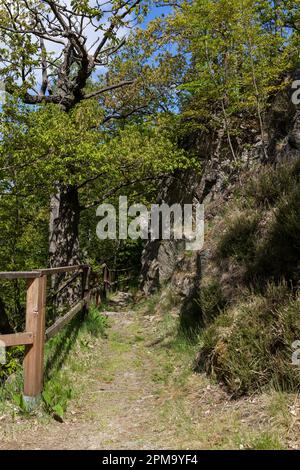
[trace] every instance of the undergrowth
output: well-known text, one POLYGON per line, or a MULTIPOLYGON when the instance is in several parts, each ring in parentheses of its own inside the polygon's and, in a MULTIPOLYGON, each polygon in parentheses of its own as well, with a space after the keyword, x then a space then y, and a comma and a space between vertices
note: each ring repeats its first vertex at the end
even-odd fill
POLYGON ((300 390, 300 368, 292 364, 292 344, 300 338, 300 298, 298 289, 300 282, 300 162, 288 165, 262 167, 238 189, 210 230, 207 245, 210 249, 211 255, 200 284, 198 302, 200 309, 199 321, 202 327, 199 341, 200 349, 197 368, 205 371, 225 384, 234 397, 271 387, 280 390, 293 392, 300 390))
MULTIPOLYGON (((92 304, 84 317, 82 315, 76 318, 60 332, 46 344, 45 353, 45 379, 41 405, 36 411, 37 416, 46 413, 53 417, 58 421, 62 421, 68 405, 69 400, 77 393, 81 383, 79 381, 74 388, 74 376, 79 375, 87 367, 89 367, 89 352, 97 338, 105 338, 108 322, 107 318, 103 316, 98 308, 92 304)), ((8 352, 8 358, 13 357, 6 364, 4 369, 6 376, 0 388, 0 411, 11 409, 14 413, 18 412, 23 414, 27 414, 27 408, 22 395, 23 384, 21 360, 18 360, 15 353, 8 352)), ((20 351, 20 359, 23 357, 23 351, 20 351)))

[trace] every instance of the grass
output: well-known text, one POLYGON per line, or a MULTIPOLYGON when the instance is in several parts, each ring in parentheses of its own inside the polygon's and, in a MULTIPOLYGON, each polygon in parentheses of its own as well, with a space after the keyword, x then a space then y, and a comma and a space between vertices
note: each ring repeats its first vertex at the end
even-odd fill
POLYGON ((224 312, 215 322, 202 333, 199 361, 199 369, 207 371, 225 384, 230 392, 236 396, 263 390, 271 386, 277 390, 292 391, 298 391, 300 384, 300 370, 292 364, 292 342, 300 336, 300 322, 299 315, 300 301, 298 297, 294 298, 285 285, 278 286, 270 285, 264 296, 249 293, 247 299, 224 312))
MULTIPOLYGON (((83 321, 81 317, 76 318, 57 335, 46 344, 45 353, 45 380, 41 406, 36 411, 35 415, 41 417, 45 412, 56 419, 62 420, 67 408, 70 399, 80 395, 81 385, 80 378, 75 384, 74 377, 79 377, 90 366, 91 356, 95 341, 100 338, 105 338, 108 321, 94 305, 91 305, 83 321)), ((26 407, 22 399, 23 380, 22 375, 23 374, 20 362, 15 368, 15 372, 0 390, 0 411, 4 412, 8 411, 26 413, 26 407)))
POLYGON ((139 312, 143 314, 143 312, 148 315, 152 315, 154 314, 158 304, 159 304, 160 296, 161 295, 160 291, 157 291, 157 292, 146 298, 142 299, 139 303, 137 307, 139 312))
POLYGON ((198 304, 200 308, 200 325, 198 370, 205 371, 215 379, 225 384, 229 392, 235 396, 260 392, 268 388, 289 392, 297 392, 300 388, 300 370, 292 364, 292 344, 300 338, 300 322, 299 317, 300 299, 298 291, 300 278, 300 162, 288 165, 262 167, 240 187, 215 219, 214 226, 210 227, 207 244, 211 254, 205 270, 202 274, 199 290, 198 304))
POLYGON ((291 400, 295 399, 295 397, 289 395, 281 391, 275 391, 270 394, 270 398, 269 402, 267 406, 268 413, 277 425, 283 427, 288 430, 291 425, 292 421, 292 416, 290 412, 291 400))
POLYGON ((300 278, 300 268, 299 264, 300 248, 299 240, 300 228, 300 160, 293 164, 274 167, 270 166, 261 167, 259 173, 249 176, 243 187, 239 189, 228 204, 221 222, 221 230, 216 223, 215 234, 217 244, 214 254, 216 263, 222 271, 229 271, 235 265, 240 266, 241 276, 240 281, 258 288, 262 288, 270 281, 278 282, 283 279, 296 285, 300 278))
POLYGON ((165 384, 170 382, 174 382, 184 388, 192 371, 197 347, 197 343, 183 332, 180 326, 180 319, 168 314, 164 314, 156 330, 156 336, 159 337, 159 342, 155 347, 157 364, 152 375, 152 380, 157 383, 165 384))
MULTIPOLYGON (((251 399, 242 402, 231 400, 223 395, 221 400, 218 383, 210 380, 202 374, 194 374, 195 359, 199 344, 183 334, 180 328, 179 319, 165 312, 155 328, 155 336, 161 340, 154 346, 151 354, 152 366, 151 378, 155 387, 157 397, 162 403, 159 407, 159 420, 156 427, 165 435, 172 432, 178 436, 172 443, 173 448, 182 449, 188 448, 223 449, 248 449, 267 450, 272 449, 277 450, 285 448, 291 422, 290 403, 294 396, 286 393, 269 391, 257 398, 259 405, 253 404, 251 399), (257 432, 252 431, 253 426, 257 427, 257 432), (248 418, 242 420, 243 414, 248 418)), ((220 328, 228 328, 228 318, 219 316, 218 320, 220 328)))
MULTIPOLYGON (((286 447, 293 432, 293 415, 289 412, 295 401, 295 396, 277 392, 247 399, 231 400, 219 386, 203 374, 195 374, 193 368, 198 345, 181 332, 179 316, 162 311, 153 319, 141 313, 138 307, 136 311, 125 316, 123 323, 114 315, 105 342, 91 335, 85 329, 81 329, 60 372, 59 383, 72 388, 72 395, 65 418, 74 440, 74 432, 80 431, 76 437, 81 445, 86 445, 87 439, 109 450, 132 445, 142 448, 211 449, 277 449, 286 447), (143 333, 143 338, 136 342, 135 338, 143 333), (76 420, 73 428, 73 416, 76 420)), ((42 434, 42 442, 49 444, 62 440, 66 429, 56 424, 44 413, 38 420, 40 424, 37 432, 42 434)), ((18 429, 29 429, 33 424, 33 418, 22 420, 18 417, 18 429)), ((58 419, 57 411, 51 407, 50 414, 58 419)), ((66 438, 66 445, 70 445, 70 439, 66 438)), ((55 384, 51 392, 55 394, 55 384)))
POLYGON ((221 259, 233 258, 233 260, 247 262, 252 258, 256 245, 256 237, 258 230, 260 218, 256 210, 251 210, 249 209, 235 215, 235 217, 227 222, 227 228, 225 234, 220 239, 216 256, 221 259))
POLYGON ((283 450, 284 448, 283 444, 280 442, 279 437, 274 434, 273 434, 266 432, 256 436, 251 439, 247 447, 250 449, 255 450, 283 450))

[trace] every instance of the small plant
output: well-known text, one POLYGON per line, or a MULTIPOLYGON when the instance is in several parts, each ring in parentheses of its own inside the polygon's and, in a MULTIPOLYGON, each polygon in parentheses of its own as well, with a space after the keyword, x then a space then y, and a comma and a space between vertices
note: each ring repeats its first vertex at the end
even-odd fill
POLYGON ((20 412, 23 414, 27 414, 28 412, 28 410, 25 402, 22 393, 14 393, 12 396, 13 401, 14 403, 17 407, 19 412, 20 412))
POLYGON ((108 328, 108 321, 107 317, 104 316, 95 305, 90 305, 89 309, 85 318, 84 325, 84 327, 88 333, 94 336, 100 336, 105 337, 107 326, 108 328))
POLYGON ((252 205, 267 209, 274 206, 285 194, 292 191, 295 186, 299 183, 300 177, 300 162, 291 165, 285 164, 274 167, 269 165, 259 168, 259 172, 251 178, 246 184, 243 190, 244 198, 252 205))
POLYGON ((68 401, 72 398, 72 392, 70 387, 64 386, 61 381, 57 380, 50 380, 45 386, 45 388, 42 394, 43 402, 47 412, 51 415, 56 419, 62 421, 66 410, 68 401))
POLYGON ((281 198, 275 212, 275 217, 265 241, 262 245, 260 250, 256 256, 256 270, 260 275, 265 277, 279 279, 284 277, 287 280, 291 280, 295 285, 300 279, 300 266, 299 262, 300 250, 300 183, 296 188, 290 192, 288 196, 281 198))
POLYGON ((11 348, 6 351, 6 363, 4 364, 0 364, 0 383, 3 382, 9 377, 16 372, 21 369, 21 363, 23 358, 24 352, 24 348, 23 346, 19 346, 17 347, 11 348))
POLYGON ((222 291, 220 283, 215 279, 214 279, 209 282, 205 283, 201 283, 200 288, 199 296, 196 301, 199 306, 201 313, 202 321, 203 325, 208 325, 218 316, 219 316, 226 304, 222 291))
POLYGON ((156 292, 150 295, 142 301, 141 301, 139 305, 139 309, 143 312, 148 315, 154 315, 157 307, 159 303, 161 295, 161 291, 156 291, 156 292))

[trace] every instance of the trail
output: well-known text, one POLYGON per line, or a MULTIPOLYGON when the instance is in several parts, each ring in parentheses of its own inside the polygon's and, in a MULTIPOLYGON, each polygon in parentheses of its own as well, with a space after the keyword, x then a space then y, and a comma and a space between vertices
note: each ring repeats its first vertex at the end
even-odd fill
MULTIPOLYGON (((50 419, 46 420, 38 417, 24 418, 17 416, 12 422, 0 416, 0 449, 183 449, 244 448, 251 447, 254 437, 281 425, 268 414, 269 406, 268 399, 263 396, 232 401, 218 384, 211 384, 204 375, 192 373, 191 360, 185 357, 180 364, 181 351, 172 352, 170 340, 159 341, 159 323, 156 318, 121 308, 115 312, 106 312, 110 319, 110 326, 107 339, 95 342, 88 353, 91 358, 90 367, 82 369, 80 377, 80 395, 71 401, 63 423, 50 419)), ((294 429, 291 433, 289 446, 295 448, 294 429)))

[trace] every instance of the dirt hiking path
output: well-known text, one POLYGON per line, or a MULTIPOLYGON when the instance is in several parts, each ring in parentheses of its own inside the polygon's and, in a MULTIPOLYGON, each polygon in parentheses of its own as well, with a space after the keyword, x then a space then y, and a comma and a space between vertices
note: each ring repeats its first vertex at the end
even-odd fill
POLYGON ((161 340, 160 319, 128 310, 120 309, 116 312, 106 312, 110 320, 107 339, 97 339, 86 347, 86 353, 73 351, 73 365, 77 363, 78 369, 73 378, 73 386, 78 390, 70 403, 63 423, 57 423, 54 419, 36 416, 28 418, 17 414, 12 418, 0 415, 0 449, 173 449, 214 449, 221 448, 232 449, 282 447, 281 434, 285 435, 284 447, 296 448, 295 436, 299 435, 299 420, 294 417, 287 424, 285 411, 275 410, 277 397, 261 396, 234 401, 216 384, 211 384, 206 377, 192 372, 192 355, 179 345, 174 344, 168 334, 161 340))

